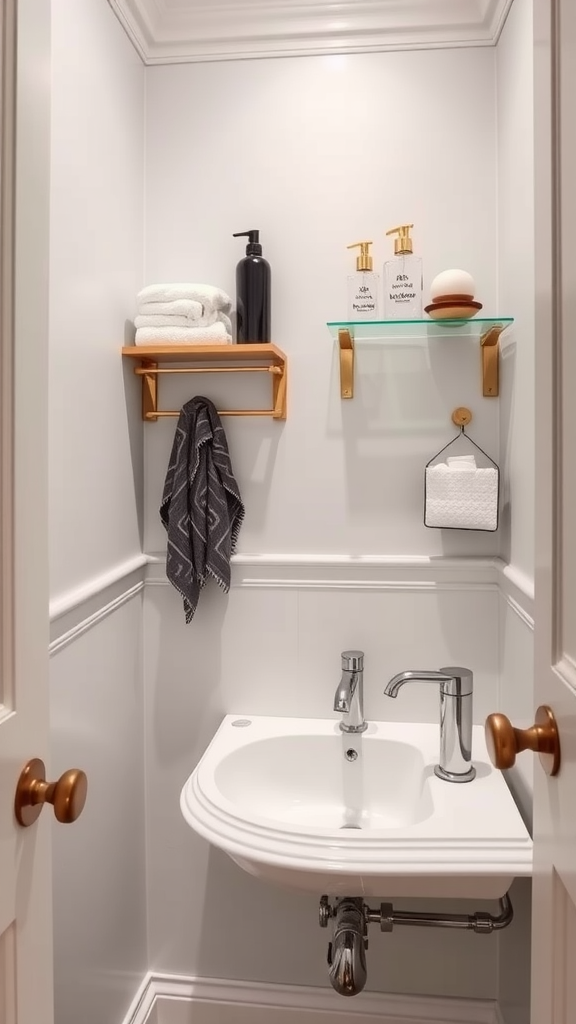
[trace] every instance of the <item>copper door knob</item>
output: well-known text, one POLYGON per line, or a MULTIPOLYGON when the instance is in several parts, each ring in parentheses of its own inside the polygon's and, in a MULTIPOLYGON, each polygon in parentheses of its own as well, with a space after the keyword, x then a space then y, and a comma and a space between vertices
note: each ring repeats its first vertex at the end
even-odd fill
POLYGON ((53 804, 56 819, 62 823, 72 823, 80 816, 85 804, 87 792, 87 775, 79 769, 69 769, 56 782, 50 783, 46 781, 45 765, 41 759, 32 759, 26 764, 21 773, 17 784, 14 808, 17 822, 24 827, 32 825, 38 818, 45 803, 53 804))
POLYGON ((494 766, 500 769, 506 769, 514 766, 517 753, 526 750, 531 750, 538 753, 544 771, 551 776, 556 775, 560 767, 560 742, 556 720, 552 709, 545 704, 537 708, 535 725, 527 729, 516 729, 505 715, 498 713, 489 715, 485 723, 485 737, 489 755, 494 766))

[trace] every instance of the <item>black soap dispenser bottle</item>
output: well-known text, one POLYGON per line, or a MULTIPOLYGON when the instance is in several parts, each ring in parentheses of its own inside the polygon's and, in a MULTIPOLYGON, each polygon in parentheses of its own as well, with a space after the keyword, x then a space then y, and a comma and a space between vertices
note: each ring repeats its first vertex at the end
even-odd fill
POLYGON ((271 271, 269 263, 262 257, 262 247, 259 241, 259 230, 251 230, 234 234, 233 237, 248 237, 249 241, 246 247, 246 255, 238 264, 236 270, 237 343, 266 343, 271 341, 271 271))

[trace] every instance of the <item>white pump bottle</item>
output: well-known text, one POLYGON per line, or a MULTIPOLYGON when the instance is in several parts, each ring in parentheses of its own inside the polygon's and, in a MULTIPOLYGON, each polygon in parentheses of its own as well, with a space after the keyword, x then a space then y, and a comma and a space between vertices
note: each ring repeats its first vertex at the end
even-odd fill
POLYGON ((402 225, 386 232, 387 236, 395 234, 394 248, 395 256, 384 264, 384 317, 388 320, 422 319, 423 291, 423 275, 421 258, 413 254, 413 243, 409 232, 413 225, 402 225))

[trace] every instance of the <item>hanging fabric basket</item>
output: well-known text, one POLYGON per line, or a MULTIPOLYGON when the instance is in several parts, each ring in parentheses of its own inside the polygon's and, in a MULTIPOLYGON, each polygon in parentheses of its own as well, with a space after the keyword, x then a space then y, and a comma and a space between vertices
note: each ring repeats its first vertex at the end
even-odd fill
MULTIPOLYGON (((500 471, 498 465, 466 434, 463 422, 458 434, 426 464, 425 475, 424 525, 429 528, 468 530, 494 532, 498 529, 499 512, 500 471), (465 454, 451 454, 440 459, 452 446, 463 442, 467 450, 465 454)), ((468 413, 468 423, 472 416, 468 413)))

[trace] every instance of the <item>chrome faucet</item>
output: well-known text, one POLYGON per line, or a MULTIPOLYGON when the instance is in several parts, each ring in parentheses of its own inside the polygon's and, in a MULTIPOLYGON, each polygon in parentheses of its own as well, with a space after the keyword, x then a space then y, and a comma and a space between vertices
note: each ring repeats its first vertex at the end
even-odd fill
POLYGON ((476 772, 471 762, 473 682, 473 674, 470 669, 462 667, 446 667, 436 671, 408 671, 397 674, 389 682, 384 691, 385 695, 396 698, 399 690, 405 683, 413 681, 440 683, 440 751, 439 762, 433 770, 440 779, 455 783, 469 782, 474 779, 476 772))
POLYGON ((347 733, 359 733, 365 731, 367 724, 364 719, 363 708, 363 664, 364 652, 357 650, 343 651, 341 655, 342 667, 342 677, 335 694, 334 701, 334 710, 343 714, 340 724, 341 731, 347 733))

